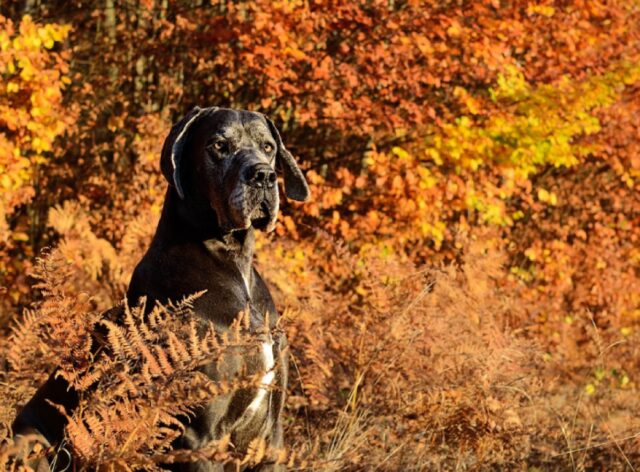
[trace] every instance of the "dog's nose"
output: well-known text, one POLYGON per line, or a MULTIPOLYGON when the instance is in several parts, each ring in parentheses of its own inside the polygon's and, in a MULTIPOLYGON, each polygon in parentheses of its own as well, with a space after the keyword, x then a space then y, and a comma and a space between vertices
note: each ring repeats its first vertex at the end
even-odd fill
POLYGON ((277 179, 275 171, 267 164, 261 164, 263 163, 252 166, 249 170, 246 180, 249 185, 259 188, 265 187, 269 188, 273 188, 277 179))

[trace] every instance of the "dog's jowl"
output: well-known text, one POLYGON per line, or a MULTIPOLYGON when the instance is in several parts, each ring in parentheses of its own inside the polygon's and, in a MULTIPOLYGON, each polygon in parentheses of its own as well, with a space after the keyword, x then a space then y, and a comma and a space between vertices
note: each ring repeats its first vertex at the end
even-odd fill
MULTIPOLYGON (((270 231, 274 228, 279 208, 277 171, 282 171, 286 197, 300 201, 307 200, 309 191, 303 175, 285 146, 274 124, 262 114, 238 110, 196 107, 173 126, 164 144, 161 157, 161 168, 169 184, 160 221, 150 247, 135 269, 127 293, 128 302, 133 306, 142 297, 148 297, 146 306, 180 300, 192 293, 206 291, 195 301, 194 312, 224 330, 242 312, 249 308, 251 328, 264 334, 259 355, 239 363, 251 367, 252 374, 261 373, 260 382, 252 389, 216 397, 185 424, 185 432, 174 446, 178 448, 197 449, 228 434, 233 445, 239 451, 244 451, 252 440, 260 437, 273 447, 282 447, 282 412, 287 380, 286 339, 275 328, 278 314, 268 289, 253 265, 254 230, 270 231)), ((64 405, 69 412, 78 404, 77 396, 62 380, 52 375, 25 407, 14 422, 15 435, 34 433, 53 446, 62 440, 65 420, 48 402, 64 405)), ((223 471, 223 465, 207 461, 168 465, 174 470, 223 471)), ((220 371, 231 372, 241 370, 235 359, 223 360, 231 364, 222 369, 214 362, 203 370, 215 380, 220 380, 220 371)), ((257 469, 271 470, 279 466, 264 464, 257 469)))

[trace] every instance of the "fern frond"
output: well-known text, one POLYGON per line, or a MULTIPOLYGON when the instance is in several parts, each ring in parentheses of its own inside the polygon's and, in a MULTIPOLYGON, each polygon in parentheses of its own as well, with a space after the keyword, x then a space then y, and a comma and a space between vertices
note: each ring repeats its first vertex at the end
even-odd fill
POLYGON ((136 352, 129 342, 125 330, 113 322, 108 320, 102 320, 101 323, 108 329, 107 336, 110 348, 116 357, 125 358, 135 356, 136 352))
POLYGON ((8 340, 9 349, 6 355, 8 362, 14 370, 19 370, 25 362, 28 362, 30 351, 27 347, 39 345, 39 331, 40 321, 35 311, 26 309, 24 313, 22 321, 15 324, 11 329, 11 334, 8 340))

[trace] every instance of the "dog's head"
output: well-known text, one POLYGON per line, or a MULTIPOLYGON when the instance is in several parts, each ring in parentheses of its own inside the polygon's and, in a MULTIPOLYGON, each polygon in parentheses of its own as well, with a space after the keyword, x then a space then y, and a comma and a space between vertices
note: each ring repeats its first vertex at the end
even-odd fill
POLYGON ((286 197, 302 202, 308 198, 309 190, 305 179, 290 153, 285 147, 273 122, 260 113, 220 108, 200 108, 196 107, 173 126, 163 146, 161 164, 163 173, 180 198, 188 204, 209 205, 215 213, 219 227, 226 232, 252 227, 269 231, 274 228, 279 206, 276 170, 281 170, 284 177, 286 197))

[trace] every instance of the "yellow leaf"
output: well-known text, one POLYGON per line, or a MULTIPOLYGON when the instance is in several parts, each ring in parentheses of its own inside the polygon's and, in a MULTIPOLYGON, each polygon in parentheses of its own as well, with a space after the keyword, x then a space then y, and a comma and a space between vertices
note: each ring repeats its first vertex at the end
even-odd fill
POLYGON ((289 55, 299 60, 305 59, 306 57, 305 53, 300 50, 296 47, 285 47, 283 51, 284 53, 289 55))
POLYGON ((529 260, 534 261, 536 260, 536 255, 535 251, 531 248, 528 248, 530 249, 525 250, 524 254, 529 260))
POLYGON ((538 190, 538 194, 537 195, 539 200, 543 202, 548 202, 550 198, 549 192, 546 190, 542 188, 538 190))
POLYGON ((546 17, 550 17, 554 15, 555 11, 555 7, 548 5, 529 5, 527 8, 527 14, 529 15, 538 14, 546 17))
POLYGON ((451 37, 455 37, 459 36, 462 32, 461 26, 458 22, 454 20, 446 32, 451 37))
POLYGON ((359 286, 355 288, 355 292, 362 296, 363 296, 367 295, 367 291, 361 286, 359 284, 359 286))
POLYGON ((29 236, 26 233, 22 232, 14 232, 12 235, 12 239, 15 241, 25 242, 29 240, 29 236))
POLYGON ((399 147, 394 147, 393 146, 392 151, 396 156, 402 160, 409 160, 410 158, 410 154, 406 151, 403 149, 399 147))
POLYGON ((9 176, 5 174, 0 179, 0 184, 3 188, 8 189, 10 189, 12 186, 12 181, 9 176))

